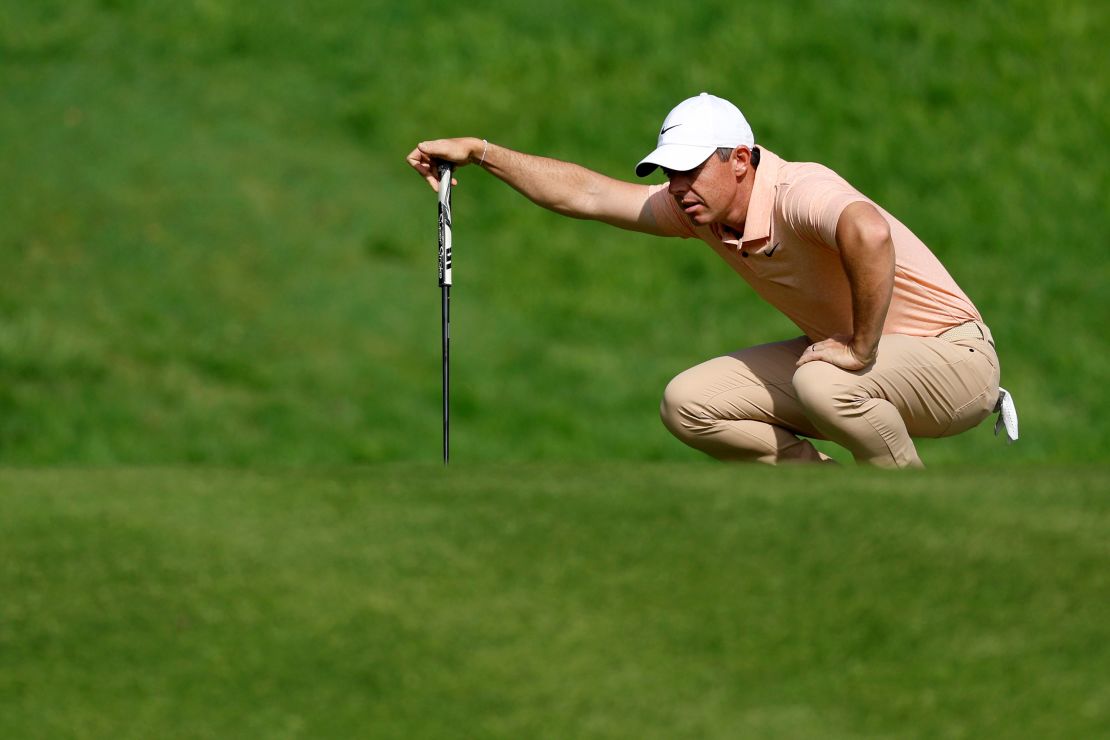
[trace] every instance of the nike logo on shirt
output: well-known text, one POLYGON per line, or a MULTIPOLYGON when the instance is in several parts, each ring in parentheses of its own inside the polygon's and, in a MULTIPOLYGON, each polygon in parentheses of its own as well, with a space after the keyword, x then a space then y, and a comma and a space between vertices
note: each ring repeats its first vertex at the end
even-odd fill
POLYGON ((781 242, 773 245, 773 247, 764 254, 768 257, 772 257, 774 253, 777 249, 780 246, 781 242))

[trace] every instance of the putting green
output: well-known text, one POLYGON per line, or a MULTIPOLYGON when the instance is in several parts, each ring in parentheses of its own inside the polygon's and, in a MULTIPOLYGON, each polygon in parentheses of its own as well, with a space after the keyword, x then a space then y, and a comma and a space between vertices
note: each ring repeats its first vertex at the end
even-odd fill
POLYGON ((1110 654, 1105 605, 1110 597, 1110 470, 1087 468, 907 472, 772 470, 678 463, 490 466, 382 466, 320 470, 95 469, 0 471, 0 656, 0 735, 7 737, 576 737, 1095 737, 1109 727, 1110 701, 1103 681, 1110 654))

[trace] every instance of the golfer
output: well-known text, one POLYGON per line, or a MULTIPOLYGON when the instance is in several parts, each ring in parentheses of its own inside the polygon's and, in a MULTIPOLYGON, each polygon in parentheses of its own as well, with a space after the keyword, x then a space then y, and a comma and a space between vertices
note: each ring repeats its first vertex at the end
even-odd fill
POLYGON ((859 463, 898 468, 922 466, 912 438, 952 436, 972 428, 988 417, 1000 402, 999 363, 992 336, 979 311, 927 246, 897 219, 828 168, 816 163, 790 162, 755 144, 753 132, 738 107, 706 92, 678 104, 662 122, 656 148, 635 167, 640 178, 661 167, 670 182, 653 186, 616 180, 571 163, 520 153, 475 137, 422 141, 406 160, 436 189, 435 159, 481 166, 539 205, 566 216, 601 221, 618 227, 665 237, 699 238, 725 260, 760 296, 795 323, 804 336, 745 349, 708 360, 679 374, 666 386, 661 406, 662 423, 683 442, 721 460, 779 463, 830 461, 809 440, 826 438, 848 449, 859 463))

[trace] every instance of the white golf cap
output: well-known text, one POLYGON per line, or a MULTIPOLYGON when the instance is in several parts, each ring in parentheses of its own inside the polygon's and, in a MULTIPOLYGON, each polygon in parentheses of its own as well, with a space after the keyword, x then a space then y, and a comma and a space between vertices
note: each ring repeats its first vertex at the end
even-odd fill
POLYGON ((754 133, 740 110, 727 100, 703 92, 698 96, 684 100, 671 110, 664 121, 660 131, 656 148, 636 166, 636 174, 642 178, 655 170, 657 166, 676 171, 685 171, 695 168, 707 159, 717 148, 744 146, 754 148, 754 133))

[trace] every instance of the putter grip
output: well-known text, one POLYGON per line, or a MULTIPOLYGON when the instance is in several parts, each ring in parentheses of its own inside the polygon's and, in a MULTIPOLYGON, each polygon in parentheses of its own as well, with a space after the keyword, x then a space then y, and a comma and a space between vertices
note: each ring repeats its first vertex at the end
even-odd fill
POLYGON ((444 162, 437 165, 439 180, 438 205, 439 221, 439 246, 438 267, 439 283, 441 287, 452 285, 452 230, 451 207, 451 183, 453 171, 453 166, 444 162))

